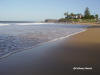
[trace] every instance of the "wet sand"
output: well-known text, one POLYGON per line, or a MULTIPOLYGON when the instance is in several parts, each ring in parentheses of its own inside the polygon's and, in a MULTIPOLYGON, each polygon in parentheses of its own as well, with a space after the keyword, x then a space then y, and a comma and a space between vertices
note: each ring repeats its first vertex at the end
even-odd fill
POLYGON ((28 50, 14 54, 8 57, 1 60, 0 61, 0 74, 3 75, 96 75, 100 73, 100 39, 100 27, 89 27, 87 31, 80 33, 74 36, 72 36, 63 40, 56 42, 46 43, 42 45, 37 48, 37 47, 33 49, 28 50), (73 67, 91 67, 94 69, 90 70, 73 70, 73 67))

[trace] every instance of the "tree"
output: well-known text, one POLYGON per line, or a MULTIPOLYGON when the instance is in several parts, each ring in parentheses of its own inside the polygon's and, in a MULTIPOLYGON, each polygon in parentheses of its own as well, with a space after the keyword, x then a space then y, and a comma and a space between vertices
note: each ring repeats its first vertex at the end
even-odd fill
POLYGON ((85 9, 84 16, 85 19, 90 19, 90 15, 91 16, 89 8, 88 7, 85 9))
POLYGON ((95 19, 95 16, 94 15, 90 15, 89 19, 95 19))
POLYGON ((69 15, 68 12, 65 12, 64 14, 66 19, 69 15))
POLYGON ((70 18, 73 19, 75 15, 74 13, 70 13, 70 18))
POLYGON ((74 16, 76 14, 72 13, 71 12, 70 16, 74 16))
POLYGON ((95 16, 96 20, 98 20, 99 16, 97 13, 95 16))

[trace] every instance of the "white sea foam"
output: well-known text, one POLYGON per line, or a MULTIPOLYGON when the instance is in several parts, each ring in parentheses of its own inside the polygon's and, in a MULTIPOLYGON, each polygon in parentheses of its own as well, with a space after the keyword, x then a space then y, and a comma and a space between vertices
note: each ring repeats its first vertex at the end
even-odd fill
POLYGON ((71 36, 78 34, 82 32, 84 32, 88 29, 84 29, 84 30, 71 34, 70 34, 66 36, 54 39, 48 42, 58 41, 56 40, 62 40, 71 36))
POLYGON ((7 26, 11 24, 8 24, 0 23, 0 26, 7 26))
POLYGON ((47 23, 16 23, 16 25, 38 25, 45 24, 49 24, 47 23))

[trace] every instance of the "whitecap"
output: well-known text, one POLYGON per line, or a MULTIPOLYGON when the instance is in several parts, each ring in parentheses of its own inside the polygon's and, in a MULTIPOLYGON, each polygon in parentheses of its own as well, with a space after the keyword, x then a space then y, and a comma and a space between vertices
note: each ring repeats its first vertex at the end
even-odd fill
POLYGON ((0 23, 0 26, 7 26, 11 24, 8 24, 0 23))

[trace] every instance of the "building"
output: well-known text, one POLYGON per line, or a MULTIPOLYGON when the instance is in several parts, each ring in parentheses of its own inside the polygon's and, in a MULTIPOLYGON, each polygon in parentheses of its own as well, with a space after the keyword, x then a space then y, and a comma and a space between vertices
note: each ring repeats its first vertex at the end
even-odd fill
POLYGON ((71 14, 66 17, 64 18, 75 19, 80 19, 84 16, 80 14, 71 14))

